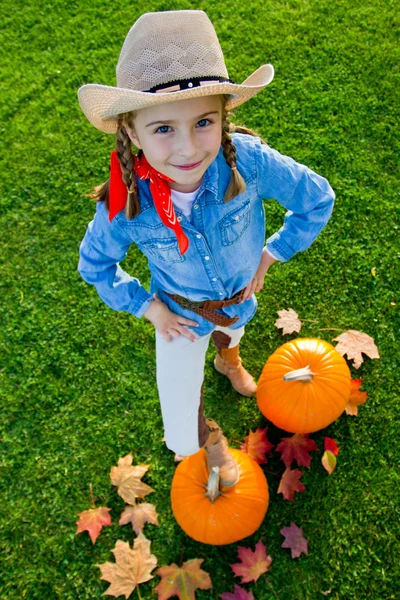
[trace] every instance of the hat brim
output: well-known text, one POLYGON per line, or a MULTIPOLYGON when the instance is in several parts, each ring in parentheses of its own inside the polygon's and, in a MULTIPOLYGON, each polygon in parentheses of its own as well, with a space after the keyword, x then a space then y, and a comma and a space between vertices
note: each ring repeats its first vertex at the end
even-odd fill
POLYGON ((271 82, 274 76, 274 69, 272 65, 266 63, 252 73, 242 84, 235 84, 227 82, 221 83, 210 83, 206 82, 198 87, 172 92, 153 93, 96 84, 85 84, 78 89, 78 98, 82 111, 93 126, 105 133, 117 133, 117 116, 123 113, 147 107, 176 101, 184 99, 221 94, 226 94, 233 97, 227 101, 226 109, 230 110, 242 104, 257 94, 271 82))

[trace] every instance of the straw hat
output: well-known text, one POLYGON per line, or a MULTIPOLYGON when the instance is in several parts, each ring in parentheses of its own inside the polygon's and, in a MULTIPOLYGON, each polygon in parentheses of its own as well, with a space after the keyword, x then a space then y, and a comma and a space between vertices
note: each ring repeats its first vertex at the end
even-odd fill
POLYGON ((221 47, 213 25, 204 11, 198 9, 144 13, 130 29, 122 47, 116 70, 117 87, 95 84, 85 84, 78 89, 78 99, 82 110, 90 122, 98 129, 106 133, 116 133, 118 114, 151 106, 188 98, 220 94, 227 94, 231 96, 227 104, 229 110, 245 102, 254 96, 272 81, 274 74, 273 65, 264 64, 252 73, 242 84, 238 84, 229 79, 221 47))

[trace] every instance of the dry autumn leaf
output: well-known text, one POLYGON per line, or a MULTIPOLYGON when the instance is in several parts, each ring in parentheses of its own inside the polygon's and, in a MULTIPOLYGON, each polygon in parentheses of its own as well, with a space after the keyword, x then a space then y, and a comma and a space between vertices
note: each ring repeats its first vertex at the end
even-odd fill
POLYGON ((154 505, 150 503, 141 503, 134 506, 130 505, 126 506, 119 520, 119 525, 124 525, 130 523, 132 524, 132 528, 137 535, 142 531, 146 522, 159 526, 158 517, 154 505))
POLYGON ((174 564, 162 567, 157 570, 156 574, 161 576, 162 579, 155 589, 158 595, 158 600, 166 600, 172 596, 177 596, 182 600, 195 600, 195 589, 207 590, 212 588, 212 583, 209 574, 200 568, 204 559, 193 559, 185 562, 181 568, 174 564))
POLYGON ((351 380, 351 390, 349 399, 347 405, 345 409, 346 414, 353 416, 358 416, 358 405, 364 404, 368 396, 366 392, 360 391, 360 388, 362 384, 362 379, 357 379, 355 380, 351 380))
POLYGON ((278 328, 283 328, 282 334, 290 334, 294 332, 294 331, 299 332, 301 328, 301 322, 298 318, 297 313, 293 309, 285 310, 276 311, 280 318, 273 324, 278 328))
POLYGON ((292 558, 299 557, 301 553, 308 554, 308 545, 307 540, 303 537, 302 533, 302 529, 297 526, 292 522, 290 527, 286 527, 282 528, 280 532, 285 538, 284 542, 282 543, 282 547, 291 549, 291 554, 292 558))
POLYGON ((250 548, 238 547, 238 553, 239 559, 243 562, 230 565, 236 576, 242 577, 241 582, 243 584, 252 581, 257 581, 261 575, 268 571, 272 561, 272 558, 266 554, 266 547, 260 539, 255 548, 254 553, 250 548))
POLYGON ((111 525, 111 517, 109 514, 110 508, 106 507, 100 507, 86 510, 77 515, 81 518, 76 522, 77 528, 75 535, 84 531, 88 531, 92 543, 94 544, 98 537, 103 526, 111 525))
POLYGON ((148 581, 153 578, 151 572, 157 564, 157 559, 154 555, 150 554, 150 547, 151 543, 141 532, 134 542, 133 549, 130 548, 129 543, 118 540, 115 547, 112 551, 115 557, 115 563, 107 562, 101 565, 97 565, 100 569, 102 574, 101 579, 105 580, 111 584, 103 594, 116 597, 123 595, 128 598, 136 587, 140 584, 148 581))
POLYGON ((337 444, 336 441, 329 437, 324 437, 324 450, 332 452, 336 457, 339 453, 339 449, 337 444))
POLYGON ((335 348, 342 356, 347 354, 348 360, 354 360, 353 366, 357 369, 360 367, 363 362, 362 352, 371 358, 371 359, 380 358, 378 350, 373 339, 365 333, 354 330, 348 330, 332 340, 339 342, 335 348))
POLYGON ((305 487, 299 480, 303 474, 302 472, 297 469, 292 470, 288 467, 283 474, 278 487, 278 493, 282 493, 284 499, 289 500, 294 500, 294 492, 305 492, 305 487))
POLYGON ((224 593, 219 595, 222 600, 254 600, 254 596, 253 596, 252 592, 247 592, 242 588, 236 584, 235 583, 234 589, 234 593, 228 593, 230 592, 224 593))
POLYGON ((267 438, 267 428, 263 429, 259 428, 253 433, 250 429, 249 435, 244 438, 244 443, 240 446, 240 450, 248 454, 252 458, 259 464, 264 464, 267 462, 266 453, 273 448, 273 444, 271 444, 267 438))
POLYGON ((332 474, 332 473, 336 467, 337 461, 335 454, 329 450, 325 450, 325 451, 321 460, 322 464, 326 471, 330 474, 332 474))
POLYGON ((119 459, 117 467, 112 467, 110 473, 110 477, 112 484, 118 487, 118 493, 126 503, 133 505, 135 504, 136 498, 143 498, 148 494, 154 491, 151 487, 141 481, 141 477, 146 473, 149 467, 148 465, 144 465, 132 466, 132 455, 129 454, 124 457, 119 459))
POLYGON ((302 466, 309 467, 311 459, 309 452, 311 451, 318 450, 318 447, 313 440, 309 439, 308 434, 296 434, 288 438, 281 438, 281 442, 276 446, 276 451, 282 453, 281 458, 287 468, 291 466, 293 459, 297 461, 298 466, 302 466))

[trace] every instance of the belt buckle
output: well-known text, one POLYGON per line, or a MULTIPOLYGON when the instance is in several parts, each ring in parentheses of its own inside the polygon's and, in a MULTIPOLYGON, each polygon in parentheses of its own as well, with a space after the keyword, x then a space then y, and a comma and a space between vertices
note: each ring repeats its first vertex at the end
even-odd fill
POLYGON ((187 309, 191 310, 195 308, 199 308, 201 307, 200 305, 204 304, 204 302, 194 301, 190 301, 189 299, 185 298, 184 297, 182 303, 181 301, 181 306, 187 309))

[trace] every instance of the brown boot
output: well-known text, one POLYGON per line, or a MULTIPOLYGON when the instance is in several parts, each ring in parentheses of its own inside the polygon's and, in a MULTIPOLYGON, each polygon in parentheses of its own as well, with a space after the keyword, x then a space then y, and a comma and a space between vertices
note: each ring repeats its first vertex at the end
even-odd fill
POLYGON ((217 466, 219 467, 220 485, 227 487, 232 487, 239 481, 239 468, 236 462, 228 450, 228 443, 219 426, 211 419, 206 419, 206 423, 210 431, 209 436, 204 446, 207 456, 207 466, 210 473, 212 468, 217 466))
POLYGON ((256 395, 257 385, 252 376, 244 369, 239 353, 239 344, 233 348, 221 348, 217 350, 217 355, 214 361, 215 369, 220 373, 228 377, 231 382, 234 389, 239 393, 250 398, 256 395))

